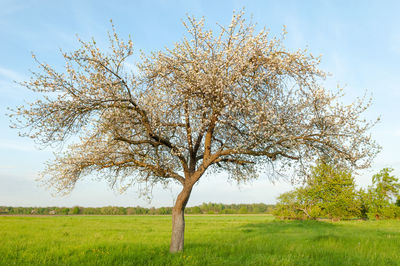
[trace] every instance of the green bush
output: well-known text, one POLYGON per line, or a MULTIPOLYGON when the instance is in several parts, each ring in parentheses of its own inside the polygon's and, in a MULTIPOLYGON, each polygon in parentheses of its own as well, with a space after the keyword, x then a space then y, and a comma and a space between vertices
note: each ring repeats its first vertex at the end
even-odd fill
POLYGON ((248 212, 247 208, 244 206, 239 209, 239 214, 247 214, 248 212))
POLYGON ((70 211, 70 215, 71 214, 75 215, 80 214, 80 208, 78 206, 74 206, 70 211))
POLYGON ((338 219, 355 217, 360 215, 361 206, 355 186, 354 179, 350 171, 342 168, 337 168, 329 164, 319 162, 312 170, 310 177, 304 186, 289 192, 284 193, 278 197, 278 202, 274 214, 278 216, 293 219, 315 219, 319 217, 326 217, 338 219))

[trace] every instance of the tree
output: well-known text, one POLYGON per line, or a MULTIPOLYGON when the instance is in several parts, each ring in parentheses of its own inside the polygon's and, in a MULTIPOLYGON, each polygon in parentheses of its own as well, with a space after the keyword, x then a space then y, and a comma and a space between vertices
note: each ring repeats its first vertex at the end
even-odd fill
POLYGON ((291 218, 303 218, 314 219, 323 216, 338 219, 352 217, 356 217, 360 215, 361 207, 361 203, 359 199, 358 193, 355 188, 355 182, 350 171, 345 169, 336 167, 331 164, 320 162, 314 167, 312 167, 310 176, 305 185, 294 190, 283 194, 278 197, 278 201, 275 213, 276 215, 291 218))
POLYGON ((389 168, 383 168, 379 173, 375 174, 372 178, 373 185, 375 185, 375 191, 378 197, 382 199, 383 201, 387 201, 389 202, 398 196, 399 196, 400 186, 399 180, 394 176, 389 174, 395 169, 389 168))
POLYGON ((79 207, 78 206, 74 206, 74 208, 73 206, 71 210, 70 208, 70 214, 71 214, 75 215, 80 214, 81 211, 79 207))
POLYGON ((354 178, 349 170, 333 166, 332 164, 320 163, 312 169, 312 179, 308 181, 309 187, 308 194, 317 202, 323 214, 331 218, 345 218, 359 216, 360 213, 361 205, 358 199, 358 192, 356 191, 354 178))
POLYGON ((248 211, 247 207, 243 206, 239 209, 239 214, 247 214, 248 212, 248 211))
POLYGON ((146 55, 137 65, 137 72, 129 71, 125 63, 127 58, 133 54, 132 40, 123 41, 114 30, 109 34, 110 52, 101 52, 94 40, 87 42, 80 40, 82 47, 70 53, 63 53, 66 63, 65 71, 60 72, 36 59, 42 71, 33 74, 31 80, 22 84, 44 97, 29 105, 17 108, 12 115, 17 115, 14 126, 28 129, 20 132, 44 145, 71 143, 44 170, 42 180, 61 192, 69 192, 81 178, 92 172, 98 173, 114 187, 123 191, 134 183, 144 183, 150 186, 156 183, 168 184, 171 180, 182 184, 182 190, 177 197, 172 212, 172 232, 170 252, 183 250, 184 236, 184 211, 193 187, 204 174, 224 170, 235 180, 240 182, 256 178, 265 165, 296 167, 300 176, 304 166, 323 154, 357 167, 366 167, 379 148, 366 133, 374 123, 367 122, 360 117, 368 105, 361 100, 349 105, 340 104, 341 92, 333 92, 321 86, 319 81, 325 74, 318 69, 319 60, 304 50, 290 52, 282 45, 282 38, 271 38, 266 30, 256 33, 254 24, 245 21, 243 12, 234 14, 230 26, 221 26, 217 35, 204 26, 204 21, 189 17, 184 24, 188 34, 172 48, 146 55))
POLYGON ((274 215, 284 218, 293 219, 305 219, 303 218, 312 219, 316 219, 320 214, 320 210, 316 204, 311 199, 307 197, 306 190, 300 187, 294 190, 281 194, 277 199, 277 203, 273 212, 274 215))
POLYGON ((387 218, 391 218, 395 217, 399 211, 396 207, 396 202, 394 205, 393 203, 399 196, 400 188, 400 184, 398 179, 394 176, 390 174, 393 170, 392 168, 384 168, 378 173, 372 176, 372 186, 368 187, 368 193, 363 193, 362 196, 365 207, 366 212, 374 216, 378 219, 382 216, 387 218))

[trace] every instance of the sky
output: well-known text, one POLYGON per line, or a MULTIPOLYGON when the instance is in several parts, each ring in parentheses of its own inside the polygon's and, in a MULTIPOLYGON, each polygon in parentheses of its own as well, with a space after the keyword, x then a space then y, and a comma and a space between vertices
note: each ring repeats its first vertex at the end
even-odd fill
MULTIPOLYGON (((76 36, 88 41, 92 36, 102 48, 107 46, 107 32, 111 29, 110 18, 115 25, 118 33, 123 37, 131 36, 136 52, 129 62, 136 63, 140 49, 145 53, 164 49, 181 40, 185 31, 182 22, 188 14, 205 18, 208 26, 215 28, 216 24, 229 25, 233 11, 245 8, 246 15, 253 17, 259 28, 267 27, 273 35, 280 34, 284 24, 288 33, 284 45, 292 50, 307 48, 313 55, 322 55, 321 69, 331 74, 323 84, 327 87, 343 86, 346 94, 344 101, 349 102, 366 94, 373 97, 373 104, 364 117, 372 121, 380 116, 381 120, 369 133, 383 148, 370 168, 360 172, 355 177, 358 187, 367 187, 371 182, 371 176, 384 167, 393 167, 395 176, 400 177, 400 80, 400 15, 400 1, 208 1, 148 1, 27 1, 0 0, 0 202, 0 206, 140 206, 149 207, 171 206, 180 188, 176 186, 165 188, 156 185, 153 189, 151 201, 139 196, 137 187, 133 187, 123 194, 114 191, 94 175, 78 183, 72 193, 66 196, 54 196, 53 191, 41 186, 36 180, 46 161, 51 160, 59 150, 50 148, 40 149, 31 139, 21 138, 16 130, 10 128, 7 108, 19 106, 34 99, 35 95, 13 82, 30 79, 30 70, 36 69, 32 54, 62 71, 63 61, 59 50, 71 51, 79 47, 76 36)), ((225 174, 203 177, 194 188, 188 205, 192 206, 207 202, 236 203, 275 203, 277 195, 294 188, 289 182, 283 180, 272 183, 267 175, 261 175, 259 179, 247 184, 238 185, 228 180, 225 174)))

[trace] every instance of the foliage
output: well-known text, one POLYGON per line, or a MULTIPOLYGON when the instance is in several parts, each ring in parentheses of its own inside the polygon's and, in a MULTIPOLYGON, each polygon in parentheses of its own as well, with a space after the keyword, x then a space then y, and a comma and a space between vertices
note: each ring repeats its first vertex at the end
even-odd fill
POLYGON ((308 182, 309 189, 307 191, 309 197, 313 199, 317 206, 321 209, 322 215, 326 215, 331 218, 346 218, 358 216, 360 211, 360 204, 357 200, 357 192, 355 188, 355 182, 351 172, 347 169, 339 168, 329 164, 321 163, 314 167, 312 173, 311 172, 312 177, 308 182))
POLYGON ((367 190, 361 189, 356 192, 354 179, 349 171, 339 168, 335 168, 331 165, 323 163, 319 163, 312 171, 311 176, 306 185, 280 195, 274 213, 276 216, 292 219, 314 219, 318 217, 343 218, 358 217, 365 219, 396 218, 400 218, 400 206, 398 206, 400 185, 397 178, 389 174, 394 170, 390 168, 384 168, 377 174, 372 177, 372 186, 369 186, 367 190), (393 203, 397 197, 397 203, 393 203))
POLYGON ((363 207, 365 211, 369 217, 380 218, 391 218, 400 217, 400 207, 395 204, 395 199, 400 196, 400 184, 398 178, 392 175, 393 169, 391 168, 383 168, 379 173, 375 174, 372 178, 372 186, 369 187, 367 193, 363 192, 364 191, 360 192, 363 203, 363 207))
POLYGON ((79 207, 77 206, 76 206, 72 208, 71 213, 72 214, 74 214, 75 215, 80 213, 81 211, 79 207))
POLYGON ((290 219, 302 219, 307 218, 314 219, 319 216, 320 209, 316 206, 313 205, 309 198, 307 198, 306 190, 303 188, 297 188, 297 189, 282 194, 278 197, 276 206, 274 210, 273 214, 278 216, 290 219))
POLYGON ((336 168, 330 164, 319 162, 317 166, 313 167, 309 178, 304 186, 283 194, 278 197, 278 201, 276 209, 274 213, 278 216, 297 219, 304 218, 314 219, 320 217, 339 218, 345 218, 356 217, 360 215, 361 204, 357 196, 354 180, 350 171, 342 168, 336 168))
MULTIPOLYGON (((75 215, 79 214, 84 215, 171 215, 172 211, 172 207, 148 208, 144 208, 139 206, 135 207, 118 207, 114 206, 98 207, 80 207, 76 206, 71 208, 59 207, 14 207, 0 206, 0 214, 17 215, 27 215, 31 214, 42 215, 75 215)), ((200 206, 188 207, 185 209, 185 213, 190 214, 207 214, 211 212, 215 214, 227 214, 250 213, 254 214, 271 213, 274 206, 262 203, 248 204, 233 204, 211 203, 204 203, 200 206)))
POLYGON ((374 189, 377 195, 382 201, 386 201, 390 202, 394 197, 395 199, 398 195, 399 197, 400 184, 398 179, 392 175, 389 174, 394 170, 391 168, 383 168, 379 173, 374 175, 372 179, 373 183, 375 187, 374 189))

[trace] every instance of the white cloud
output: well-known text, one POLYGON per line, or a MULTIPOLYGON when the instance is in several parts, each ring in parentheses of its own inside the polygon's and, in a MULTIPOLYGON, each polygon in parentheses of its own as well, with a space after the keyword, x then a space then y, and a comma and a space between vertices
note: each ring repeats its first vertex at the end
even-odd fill
POLYGON ((28 77, 13 70, 0 66, 0 90, 1 96, 0 103, 1 107, 9 106, 11 104, 10 100, 12 101, 25 99, 36 94, 31 91, 25 89, 18 83, 28 79, 28 77))
POLYGON ((33 145, 31 145, 24 143, 17 142, 10 140, 8 140, 0 139, 0 149, 4 149, 13 150, 22 151, 33 152, 38 150, 36 149, 35 149, 33 145))
POLYGON ((396 137, 400 137, 400 129, 398 129, 394 131, 393 135, 396 137))
POLYGON ((20 81, 24 79, 24 77, 18 73, 12 70, 1 67, 0 68, 0 76, 3 80, 4 79, 11 81, 15 80, 16 81, 20 81))

